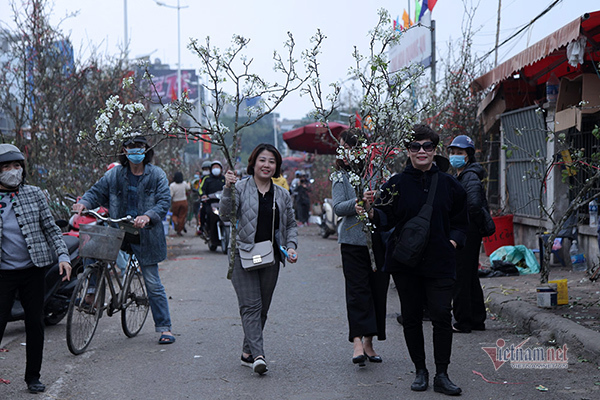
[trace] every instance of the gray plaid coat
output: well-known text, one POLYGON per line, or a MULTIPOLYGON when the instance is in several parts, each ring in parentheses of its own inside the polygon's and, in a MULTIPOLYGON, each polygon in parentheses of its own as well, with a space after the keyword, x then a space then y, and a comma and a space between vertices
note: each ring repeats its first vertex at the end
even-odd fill
MULTIPOLYGON (((45 196, 39 187, 27 185, 22 185, 19 189, 13 207, 15 215, 26 243, 29 254, 34 264, 38 267, 43 267, 52 264, 55 260, 55 255, 69 257, 68 249, 62 238, 61 230, 57 226, 51 213, 45 196)), ((2 218, 0 218, 0 248, 1 250, 2 228, 2 218)))

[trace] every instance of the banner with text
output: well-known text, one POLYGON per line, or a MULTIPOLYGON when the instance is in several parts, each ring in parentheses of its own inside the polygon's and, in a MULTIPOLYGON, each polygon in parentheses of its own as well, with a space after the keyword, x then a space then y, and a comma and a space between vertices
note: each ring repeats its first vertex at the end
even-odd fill
POLYGON ((425 13, 420 21, 420 25, 415 25, 408 29, 402 32, 399 43, 389 50, 390 72, 397 72, 402 68, 414 63, 423 65, 425 67, 431 66, 432 55, 431 13, 425 13))

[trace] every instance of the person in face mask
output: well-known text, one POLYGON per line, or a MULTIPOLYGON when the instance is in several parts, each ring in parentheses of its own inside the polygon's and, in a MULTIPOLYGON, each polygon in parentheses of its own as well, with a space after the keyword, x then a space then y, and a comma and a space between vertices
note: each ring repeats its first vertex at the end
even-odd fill
POLYGON ((475 148, 473 140, 469 136, 461 135, 455 138, 449 146, 450 162, 456 173, 457 178, 467 192, 467 201, 469 217, 469 226, 465 247, 456 251, 456 279, 453 291, 453 313, 456 321, 453 325, 453 331, 460 333, 469 333, 473 330, 485 330, 486 311, 483 294, 478 275, 479 254, 483 237, 493 234, 490 230, 490 223, 493 228, 493 222, 490 215, 484 187, 482 181, 486 175, 484 168, 475 160, 475 148))
POLYGON ((218 192, 222 190, 225 183, 225 179, 222 173, 222 166, 221 162, 217 161, 213 161, 210 166, 210 173, 203 181, 201 187, 201 192, 200 192, 202 201, 206 202, 206 200, 209 200, 209 195, 218 192))
POLYGON ((59 262, 59 273, 63 276, 63 280, 69 280, 71 272, 70 258, 60 230, 55 223, 44 194, 40 188, 23 184, 26 173, 23 153, 15 146, 10 144, 0 144, 0 240, 1 244, 0 263, 0 343, 11 313, 14 297, 18 293, 25 313, 26 347, 26 360, 25 381, 31 393, 44 392, 45 386, 40 381, 44 342, 44 290, 46 266, 53 264, 57 254, 59 262))
POLYGON ((162 222, 166 216, 171 204, 171 197, 168 180, 164 171, 151 163, 154 153, 145 136, 135 134, 124 140, 119 158, 120 164, 111 169, 82 196, 81 200, 72 207, 73 211, 80 213, 86 209, 93 209, 100 206, 108 207, 111 218, 120 218, 130 215, 134 217, 134 227, 141 228, 139 244, 128 243, 140 264, 148 295, 156 331, 161 333, 159 344, 170 344, 176 340, 171 331, 171 321, 167 296, 159 276, 158 263, 166 259, 167 253, 166 241, 162 222))
MULTIPOLYGON (((223 168, 221 162, 215 160, 210 163, 210 174, 203 179, 199 191, 202 204, 201 209, 201 221, 202 229, 205 229, 208 216, 211 211, 211 204, 214 202, 219 202, 219 199, 215 198, 211 194, 222 191, 225 184, 225 178, 222 172, 223 168)), ((203 171, 204 169, 204 163, 203 165, 203 171)))

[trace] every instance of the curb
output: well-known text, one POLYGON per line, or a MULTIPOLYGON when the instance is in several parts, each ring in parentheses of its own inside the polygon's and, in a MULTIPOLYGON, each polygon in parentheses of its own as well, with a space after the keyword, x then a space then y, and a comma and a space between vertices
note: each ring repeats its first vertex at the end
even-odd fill
POLYGON ((572 321, 553 314, 544 313, 542 309, 522 301, 497 293, 489 292, 485 293, 489 308, 491 312, 511 321, 529 333, 538 335, 547 340, 554 338, 557 343, 566 343, 570 350, 578 356, 582 357, 591 362, 600 364, 600 333, 580 325, 572 321))

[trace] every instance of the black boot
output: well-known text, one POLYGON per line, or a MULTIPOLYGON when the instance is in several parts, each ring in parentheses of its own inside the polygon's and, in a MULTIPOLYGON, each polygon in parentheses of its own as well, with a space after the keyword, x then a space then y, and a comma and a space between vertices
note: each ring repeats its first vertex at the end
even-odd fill
POLYGON ((448 395, 455 396, 461 394, 462 390, 451 381, 450 381, 449 377, 447 373, 437 373, 434 378, 434 391, 448 395))
POLYGON ((427 369, 417 369, 416 374, 415 380, 414 381, 411 385, 411 390, 416 391, 423 391, 427 390, 428 386, 429 373, 428 373, 427 369))

